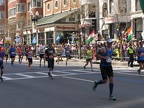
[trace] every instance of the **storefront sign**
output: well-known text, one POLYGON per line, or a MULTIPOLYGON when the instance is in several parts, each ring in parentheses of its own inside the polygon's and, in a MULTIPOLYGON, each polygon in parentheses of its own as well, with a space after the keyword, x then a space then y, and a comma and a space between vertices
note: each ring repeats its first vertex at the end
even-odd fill
POLYGON ((62 26, 56 26, 56 29, 59 30, 75 30, 77 28, 75 27, 62 26))
POLYGON ((115 21, 114 17, 106 17, 105 20, 105 24, 108 24, 115 23, 115 21))

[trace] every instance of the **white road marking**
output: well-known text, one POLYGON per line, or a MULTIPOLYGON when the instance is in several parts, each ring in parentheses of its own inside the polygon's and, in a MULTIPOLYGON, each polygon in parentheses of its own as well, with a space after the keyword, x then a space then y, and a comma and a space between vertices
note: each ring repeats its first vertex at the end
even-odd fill
POLYGON ((89 80, 78 78, 70 77, 64 76, 61 77, 71 79, 78 80, 88 82, 95 82, 91 80, 89 80))
POLYGON ((24 74, 20 73, 15 74, 23 77, 31 78, 34 78, 34 76, 24 74))

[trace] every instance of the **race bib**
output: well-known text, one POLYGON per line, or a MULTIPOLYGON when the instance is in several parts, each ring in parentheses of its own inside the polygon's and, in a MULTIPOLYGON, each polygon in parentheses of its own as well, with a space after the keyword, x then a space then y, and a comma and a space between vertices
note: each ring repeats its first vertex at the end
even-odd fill
POLYGON ((112 61, 113 60, 109 57, 106 61, 107 63, 111 63, 112 61))
POLYGON ((17 54, 14 52, 12 52, 12 54, 17 54))
POLYGON ((71 51, 66 51, 68 53, 71 51))

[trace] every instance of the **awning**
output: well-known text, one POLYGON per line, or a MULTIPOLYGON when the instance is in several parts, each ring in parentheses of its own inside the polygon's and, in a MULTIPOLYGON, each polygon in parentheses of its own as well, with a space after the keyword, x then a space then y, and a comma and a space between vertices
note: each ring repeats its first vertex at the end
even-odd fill
POLYGON ((143 12, 144 14, 144 0, 138 0, 140 1, 140 5, 143 12))
POLYGON ((40 25, 49 24, 57 22, 57 21, 62 19, 66 17, 75 12, 77 11, 75 10, 71 10, 73 11, 68 11, 56 14, 55 14, 48 16, 42 18, 38 20, 38 23, 37 21, 36 25, 40 25))
MULTIPOLYGON (((40 26, 48 24, 56 23, 57 22, 58 24, 58 21, 69 16, 71 14, 77 11, 76 9, 74 10, 64 12, 51 15, 44 17, 40 19, 36 22, 37 27, 40 26)), ((30 23, 29 25, 24 28, 31 28, 32 24, 30 23)))

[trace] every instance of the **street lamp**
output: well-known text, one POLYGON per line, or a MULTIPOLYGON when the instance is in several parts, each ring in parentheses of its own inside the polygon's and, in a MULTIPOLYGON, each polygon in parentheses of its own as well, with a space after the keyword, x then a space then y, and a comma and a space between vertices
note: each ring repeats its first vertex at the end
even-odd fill
MULTIPOLYGON (((35 16, 31 10, 30 12, 32 24, 32 28, 33 38, 34 40, 34 36, 36 32, 37 34, 36 23, 38 21, 39 17, 39 12, 37 11, 35 12, 35 16)), ((36 56, 36 46, 37 42, 36 41, 35 43, 35 58, 36 56)), ((37 37, 36 40, 37 41, 37 37)))

